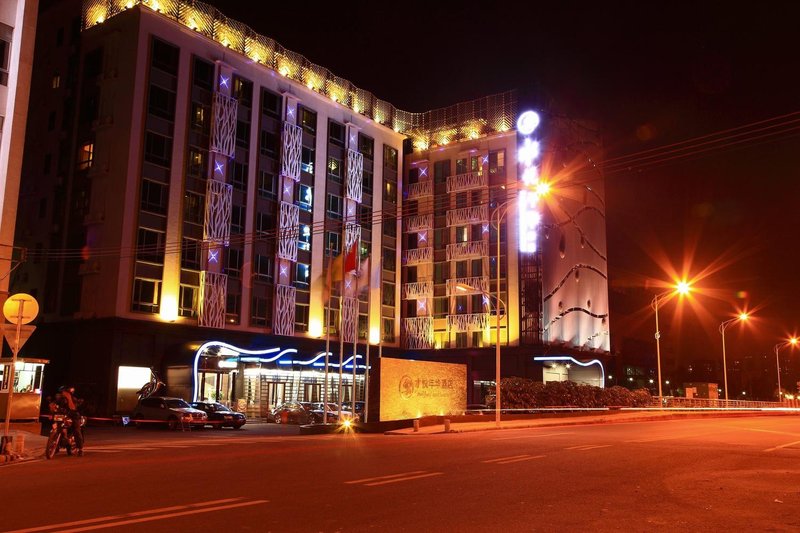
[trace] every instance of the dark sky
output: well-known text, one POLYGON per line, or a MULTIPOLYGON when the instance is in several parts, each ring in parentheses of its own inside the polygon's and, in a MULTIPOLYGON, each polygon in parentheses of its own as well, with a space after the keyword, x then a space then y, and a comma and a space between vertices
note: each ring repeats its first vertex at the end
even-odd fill
MULTIPOLYGON (((237 19, 404 110, 421 111, 513 88, 538 92, 547 106, 601 123, 608 160, 800 110, 800 51, 797 28, 800 10, 794 2, 743 3, 735 2, 527 2, 527 8, 503 2, 334 2, 309 4, 226 0, 211 2, 232 18, 237 19)), ((800 332, 798 264, 800 179, 798 122, 787 132, 760 140, 745 130, 736 145, 664 163, 613 169, 606 177, 609 267, 612 284, 612 345, 628 334, 652 341, 653 317, 647 306, 654 289, 645 287, 647 278, 667 280, 671 262, 678 274, 694 275, 711 267, 712 273, 697 284, 706 289, 677 315, 674 301, 661 312, 666 350, 685 358, 722 358, 718 325, 739 307, 755 308, 758 319, 746 327, 733 326, 727 333, 729 355, 769 352, 785 333, 800 332)))

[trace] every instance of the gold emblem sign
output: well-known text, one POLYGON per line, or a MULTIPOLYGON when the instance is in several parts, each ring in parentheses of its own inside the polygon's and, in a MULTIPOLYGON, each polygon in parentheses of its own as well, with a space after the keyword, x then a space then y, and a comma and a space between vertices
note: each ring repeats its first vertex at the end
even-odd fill
POLYGON ((380 375, 381 388, 380 411, 381 421, 416 418, 429 415, 440 415, 463 414, 466 407, 466 365, 385 358, 381 359, 380 375))

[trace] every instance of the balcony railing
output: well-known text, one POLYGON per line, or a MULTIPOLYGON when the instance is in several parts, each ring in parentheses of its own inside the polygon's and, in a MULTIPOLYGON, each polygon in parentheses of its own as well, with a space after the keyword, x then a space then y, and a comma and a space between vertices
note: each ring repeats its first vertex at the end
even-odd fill
POLYGON ((448 193, 468 190, 478 188, 486 187, 488 183, 486 174, 482 174, 471 172, 451 176, 447 178, 447 191, 448 193))
POLYGON ((433 317, 416 317, 414 318, 407 318, 403 320, 403 344, 406 349, 430 349, 434 347, 433 328, 433 317))
POLYGON ((410 184, 406 187, 407 193, 407 199, 410 200, 417 199, 426 196, 431 196, 433 193, 433 181, 429 179, 422 181, 416 183, 410 184))
POLYGON ((448 315, 447 320, 448 330, 451 332, 461 332, 480 331, 488 327, 489 321, 489 313, 474 313, 472 314, 466 314, 448 315))
POLYGON ((487 206, 476 206, 474 207, 469 207, 456 209, 447 211, 446 220, 448 226, 456 226, 481 223, 488 221, 488 210, 487 206))
POLYGON ((433 214, 426 214, 422 215, 415 215, 406 218, 406 231, 409 232, 428 230, 433 228, 433 214))
POLYGON ((432 262, 433 256, 433 247, 425 247, 423 248, 411 249, 406 251, 404 255, 404 264, 410 266, 432 262))
POLYGON ((479 277, 470 277, 450 279, 447 280, 446 285, 447 296, 453 296, 479 294, 486 294, 489 290, 488 276, 481 276, 479 277))
POLYGON ((446 252, 447 261, 481 258, 488 256, 488 243, 485 241, 473 241, 469 242, 465 242, 452 244, 447 245, 446 252))
POLYGON ((404 283, 402 287, 402 298, 406 300, 411 299, 432 298, 434 292, 433 281, 425 281, 423 282, 404 283))

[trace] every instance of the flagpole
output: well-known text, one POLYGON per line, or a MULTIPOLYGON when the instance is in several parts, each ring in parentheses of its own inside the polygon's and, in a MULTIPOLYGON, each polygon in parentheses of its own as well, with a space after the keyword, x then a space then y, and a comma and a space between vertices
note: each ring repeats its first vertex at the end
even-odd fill
POLYGON ((355 314, 354 323, 353 358, 351 401, 351 420, 355 415, 356 389, 357 348, 358 342, 358 326, 360 318, 360 304, 359 281, 361 272, 360 253, 360 238, 356 244, 358 252, 356 258, 356 263, 357 267, 355 285, 356 310, 355 314))
POLYGON ((344 326, 345 328, 344 315, 345 281, 347 273, 347 245, 346 247, 347 221, 348 217, 346 215, 342 224, 342 245, 341 249, 342 261, 342 275, 340 296, 339 329, 339 364, 338 401, 338 421, 341 422, 342 418, 342 388, 344 357, 344 326))
POLYGON ((332 256, 326 242, 324 248, 324 252, 328 255, 327 282, 327 293, 325 320, 326 336, 324 377, 323 396, 322 423, 327 424, 327 410, 329 379, 329 366, 330 344, 330 302, 332 291, 332 256))

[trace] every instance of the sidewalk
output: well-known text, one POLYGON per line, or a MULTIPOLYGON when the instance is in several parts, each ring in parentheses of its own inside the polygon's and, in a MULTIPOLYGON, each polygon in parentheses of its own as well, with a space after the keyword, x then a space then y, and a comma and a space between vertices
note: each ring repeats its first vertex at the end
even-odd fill
MULTIPOLYGON (((451 421, 449 433, 460 433, 484 431, 566 426, 633 422, 663 420, 683 418, 762 416, 798 415, 794 412, 736 411, 730 412, 715 411, 711 412, 697 411, 659 411, 655 409, 651 411, 613 411, 601 414, 577 414, 540 417, 536 418, 511 420, 502 420, 498 429, 493 416, 487 416, 485 421, 458 422, 456 417, 451 421)), ((418 431, 414 431, 414 427, 395 430, 385 431, 385 435, 426 435, 447 433, 443 424, 435 424, 420 427, 418 431)))

